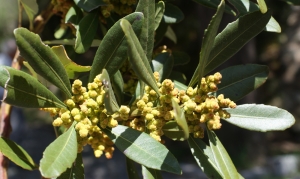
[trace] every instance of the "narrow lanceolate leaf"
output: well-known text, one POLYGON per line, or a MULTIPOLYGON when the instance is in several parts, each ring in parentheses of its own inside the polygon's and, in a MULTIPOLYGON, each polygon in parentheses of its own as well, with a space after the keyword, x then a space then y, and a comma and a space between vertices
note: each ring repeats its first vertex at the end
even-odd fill
POLYGON ((125 126, 119 125, 111 130, 105 129, 104 131, 115 144, 118 148, 121 151, 129 158, 134 161, 149 168, 165 171, 177 174, 181 174, 181 170, 178 162, 174 156, 170 152, 166 147, 151 137, 147 134, 127 127, 125 126))
MULTIPOLYGON (((223 14, 225 6, 225 2, 226 1, 222 0, 219 6, 218 7, 216 14, 213 16, 208 27, 205 31, 203 39, 202 44, 200 55, 200 58, 198 66, 195 71, 191 80, 191 82, 193 82, 198 81, 198 85, 200 85, 202 77, 204 76, 204 73, 206 65, 208 62, 209 57, 214 43, 215 37, 217 33, 223 14)), ((189 86, 193 86, 196 84, 190 83, 189 86)))
POLYGON ((36 1, 37 0, 20 0, 20 2, 26 13, 27 14, 30 26, 30 29, 33 30, 33 23, 35 15, 37 14, 39 9, 38 10, 38 5, 36 1))
MULTIPOLYGON (((114 24, 108 31, 104 37, 96 53, 92 66, 89 79, 90 83, 98 74, 100 74, 104 68, 108 71, 108 73, 112 75, 118 70, 119 70, 123 63, 127 58, 127 46, 126 41, 124 36, 125 36, 120 25, 120 20, 114 24)), ((131 23, 134 30, 138 35, 142 27, 143 19, 143 13, 136 12, 124 17, 126 19, 131 23)))
POLYGON ((155 26, 154 30, 156 30, 158 27, 163 17, 165 9, 165 5, 163 1, 159 1, 159 2, 155 4, 155 26))
POLYGON ((0 137, 0 152, 6 157, 17 165, 27 170, 33 170, 37 168, 37 166, 34 162, 30 155, 20 146, 8 138, 0 137))
POLYGON ((259 8, 261 12, 262 14, 263 12, 263 14, 267 12, 268 9, 267 8, 266 4, 264 0, 257 0, 258 6, 259 4, 259 8))
POLYGON ((49 107, 66 108, 65 104, 56 97, 53 93, 40 83, 37 79, 30 75, 24 72, 5 66, 0 66, 0 85, 7 90, 4 96, 4 102, 17 106, 21 107, 30 108, 40 108, 49 107))
POLYGON ((232 4, 236 9, 239 13, 239 16, 246 14, 250 11, 250 4, 249 0, 228 0, 230 4, 232 4))
POLYGON ((167 78, 168 78, 171 73, 173 69, 173 66, 174 62, 173 57, 170 53, 166 52, 158 55, 152 60, 152 63, 153 71, 158 72, 159 72, 160 76, 159 80, 160 82, 167 78))
POLYGON ((165 12, 163 18, 164 22, 169 24, 173 23, 177 23, 183 20, 184 19, 184 15, 182 11, 176 6, 173 5, 169 3, 166 3, 165 6, 165 12))
MULTIPOLYGON (((217 9, 218 5, 220 4, 221 0, 208 0, 210 1, 206 0, 193 0, 196 2, 202 5, 210 8, 217 9)), ((226 5, 225 8, 225 12, 227 13, 235 16, 236 14, 235 12, 230 6, 226 5)))
POLYGON ((223 179, 222 175, 220 174, 219 170, 214 161, 213 155, 209 155, 206 153, 212 154, 210 147, 205 144, 201 139, 194 138, 193 136, 190 136, 188 140, 189 145, 192 153, 197 163, 201 169, 208 177, 209 178, 219 179, 223 179))
POLYGON ((53 51, 59 58, 65 69, 67 73, 69 78, 72 79, 77 79, 78 75, 82 72, 86 72, 90 71, 91 67, 89 66, 82 66, 77 64, 70 59, 67 54, 65 50, 64 46, 60 45, 61 46, 54 46, 51 48, 53 51))
POLYGON ((139 179, 138 173, 135 166, 133 161, 127 157, 126 158, 126 165, 128 177, 130 179, 139 179))
POLYGON ((175 88, 179 89, 177 90, 182 90, 186 91, 188 87, 184 84, 176 80, 173 81, 174 83, 175 88))
POLYGON ((76 27, 79 23, 83 17, 83 13, 80 8, 76 5, 73 5, 68 11, 65 17, 65 23, 70 23, 72 24, 76 27))
POLYGON ((177 123, 182 129, 184 134, 184 138, 185 140, 188 139, 189 135, 189 131, 187 123, 185 116, 185 113, 183 109, 181 109, 177 102, 172 98, 172 105, 174 113, 174 117, 177 123))
POLYGON ((118 111, 119 110, 119 106, 116 100, 113 89, 112 90, 112 85, 110 80, 108 72, 104 69, 103 68, 102 74, 100 78, 101 82, 102 81, 104 92, 105 90, 105 94, 104 101, 105 107, 107 110, 107 114, 111 114, 110 115, 118 111))
POLYGON ((85 1, 79 0, 74 0, 75 4, 79 7, 88 12, 89 12, 99 7, 99 6, 106 5, 108 5, 102 0, 83 0, 85 1))
POLYGON ((238 105, 235 109, 226 109, 226 111, 230 113, 231 117, 225 120, 230 123, 237 126, 250 130, 265 132, 268 131, 279 131, 284 130, 292 126, 295 122, 293 115, 291 115, 288 111, 272 106, 260 104, 246 104, 242 105, 238 105))
POLYGON ((232 101, 236 101, 240 99, 249 93, 256 89, 264 83, 267 79, 269 71, 267 66, 254 64, 246 64, 248 65, 243 65, 233 66, 220 71, 222 75, 221 85, 220 83, 218 86, 218 90, 216 93, 217 95, 222 94, 227 98, 231 99, 232 101))
POLYGON ((92 43, 96 33, 99 22, 98 17, 99 19, 99 15, 98 11, 90 13, 89 14, 82 18, 77 27, 76 35, 75 48, 74 46, 75 52, 80 54, 86 52, 90 47, 92 43))
POLYGON ((222 32, 218 34, 215 40, 213 48, 210 55, 208 63, 206 65, 204 74, 208 73, 220 65, 231 57, 236 53, 250 40, 258 34, 263 30, 270 19, 271 15, 270 11, 264 14, 263 15, 259 10, 241 17, 235 21, 229 24, 222 32))
POLYGON ((71 168, 69 168, 56 179, 83 179, 85 178, 84 173, 84 168, 83 164, 82 155, 83 154, 79 153, 78 152, 77 157, 71 168))
POLYGON ((46 148, 43 154, 43 157, 40 162, 40 167, 39 169, 43 177, 48 178, 54 178, 59 176, 69 168, 71 168, 73 163, 75 160, 77 156, 77 140, 76 131, 74 127, 75 123, 75 121, 70 128, 66 132, 61 135, 53 142, 46 148))
POLYGON ((152 56, 154 44, 155 23, 155 0, 142 0, 144 1, 139 1, 136 10, 136 12, 142 12, 144 15, 144 22, 143 24, 141 33, 139 37, 141 46, 144 51, 149 62, 152 60, 152 56))
POLYGON ((59 59, 51 49, 51 48, 43 44, 39 36, 31 32, 24 28, 18 28, 13 31, 15 36, 17 45, 20 51, 21 55, 30 65, 37 73, 56 86, 66 94, 67 98, 71 98, 71 87, 69 79, 67 74, 64 68, 59 59))
POLYGON ((180 127, 176 121, 170 121, 166 123, 162 128, 162 130, 165 136, 171 139, 177 141, 175 140, 184 141, 186 138, 185 133, 181 127, 180 127))
POLYGON ((121 72, 118 70, 113 76, 111 80, 115 95, 118 102, 118 104, 123 104, 124 99, 124 95, 123 91, 124 83, 123 78, 121 72))
POLYGON ((226 150, 214 132, 210 130, 207 130, 209 141, 212 153, 213 153, 213 156, 220 173, 222 174, 223 178, 238 179, 239 179, 239 174, 236 169, 231 159, 226 150))
POLYGON ((145 167, 146 166, 142 166, 142 171, 143 179, 162 179, 162 176, 160 171, 158 170, 153 169, 145 167))
POLYGON ((120 23, 126 38, 127 39, 128 49, 129 60, 131 64, 133 69, 139 78, 153 89, 155 90, 157 94, 160 94, 155 80, 150 65, 142 47, 132 28, 130 24, 126 19, 122 19, 120 23))

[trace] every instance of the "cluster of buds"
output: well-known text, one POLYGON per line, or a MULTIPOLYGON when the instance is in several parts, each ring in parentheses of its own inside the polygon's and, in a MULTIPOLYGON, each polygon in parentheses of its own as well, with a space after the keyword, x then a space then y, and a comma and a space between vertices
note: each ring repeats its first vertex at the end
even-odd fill
POLYGON ((122 15, 126 15, 132 13, 133 11, 133 4, 134 6, 137 2, 137 0, 102 0, 108 5, 102 6, 101 7, 101 11, 102 15, 106 18, 110 17, 112 11, 113 12, 114 12, 122 16, 122 15))

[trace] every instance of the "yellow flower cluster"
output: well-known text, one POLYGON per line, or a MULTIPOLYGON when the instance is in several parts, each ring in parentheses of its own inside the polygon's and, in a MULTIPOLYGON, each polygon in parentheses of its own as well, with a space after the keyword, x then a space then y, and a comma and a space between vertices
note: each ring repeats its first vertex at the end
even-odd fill
POLYGON ((102 0, 108 5, 104 6, 101 6, 101 12, 102 14, 105 18, 110 17, 112 11, 120 15, 125 15, 129 14, 133 12, 133 4, 134 6, 137 2, 137 0, 102 0))

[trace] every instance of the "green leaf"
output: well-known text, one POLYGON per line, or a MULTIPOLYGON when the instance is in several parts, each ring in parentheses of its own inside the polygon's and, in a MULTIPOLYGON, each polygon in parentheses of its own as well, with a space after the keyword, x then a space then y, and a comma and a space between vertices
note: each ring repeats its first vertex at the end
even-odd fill
MULTIPOLYGON (((47 41, 42 41, 46 44, 51 45, 59 44, 60 45, 75 45, 75 39, 63 39, 59 40, 55 40, 47 41)), ((100 44, 101 40, 95 39, 92 42, 91 47, 98 47, 100 44)))
POLYGON ((250 11, 250 5, 253 4, 248 1, 250 0, 228 0, 230 4, 231 4, 236 8, 239 13, 239 16, 246 14, 250 11))
POLYGON ((63 172, 67 170, 67 168, 71 168, 73 163, 75 160, 77 156, 77 140, 76 131, 74 127, 75 123, 74 121, 72 125, 66 132, 61 135, 53 142, 47 147, 43 153, 43 157, 40 162, 40 167, 39 169, 43 177, 48 178, 54 178, 60 176, 63 172))
POLYGON ((218 34, 215 40, 213 48, 210 55, 208 63, 206 64, 204 74, 208 73, 223 63, 231 57, 236 53, 250 40, 258 34, 263 30, 270 19, 271 15, 270 11, 262 15, 260 11, 256 11, 241 17, 235 21, 229 24, 222 32, 218 34))
MULTIPOLYGON (((104 37, 97 51, 93 62, 92 67, 90 74, 89 81, 91 82, 97 75, 101 73, 104 68, 108 71, 109 74, 113 75, 122 65, 124 61, 128 58, 127 53, 127 47, 126 40, 124 40, 124 34, 121 27, 120 26, 120 20, 112 26, 108 31, 104 37)), ((136 12, 124 17, 124 19, 127 19, 131 24, 132 22, 132 26, 136 33, 138 33, 141 29, 143 21, 143 14, 138 12, 136 12)))
POLYGON ((233 101, 237 101, 249 93, 261 86, 267 79, 269 71, 267 66, 254 64, 246 64, 248 65, 243 65, 233 66, 220 71, 222 75, 221 85, 220 83, 218 86, 218 90, 216 93, 217 96, 223 93, 225 97, 230 99, 233 101))
POLYGON ((106 69, 103 69, 102 74, 100 78, 103 84, 103 88, 105 92, 104 103, 107 110, 107 114, 109 114, 111 115, 116 112, 119 111, 119 106, 114 95, 114 91, 113 91, 109 76, 108 71, 107 73, 106 69))
POLYGON ((66 33, 68 29, 66 28, 68 27, 63 26, 59 27, 56 31, 55 29, 54 37, 57 39, 61 39, 66 33))
POLYGON ((184 141, 186 137, 185 135, 185 132, 183 130, 178 124, 176 121, 170 121, 166 123, 162 128, 162 130, 165 136, 171 139, 177 141, 175 140, 184 141))
POLYGON ((174 113, 174 117, 177 123, 182 129, 184 133, 184 138, 185 140, 189 138, 189 131, 187 123, 185 116, 185 113, 183 109, 181 109, 177 102, 172 98, 172 105, 174 113))
POLYGON ((259 4, 259 8, 261 12, 261 13, 265 14, 266 13, 268 9, 264 0, 257 0, 258 6, 259 4))
POLYGON ((208 129, 207 131, 209 140, 210 146, 212 150, 213 156, 215 159, 216 165, 218 168, 220 173, 222 174, 223 178, 238 179, 239 179, 239 174, 236 169, 233 163, 232 162, 230 157, 220 141, 214 132, 208 129))
POLYGON ((290 127, 295 123, 295 119, 294 118, 288 111, 272 106, 265 105, 261 104, 246 104, 242 105, 238 105, 235 109, 226 109, 226 111, 230 113, 231 117, 227 119, 223 119, 230 123, 237 126, 250 130, 265 132, 268 131, 279 131, 284 130, 290 127))
POLYGON ((177 174, 181 174, 181 170, 178 162, 174 156, 170 152, 166 147, 151 137, 147 134, 127 127, 120 125, 111 129, 112 130, 104 129, 104 131, 115 144, 121 152, 123 152, 127 157, 136 162, 149 168, 165 171, 177 174))
POLYGON ((43 44, 39 36, 31 32, 24 28, 18 28, 13 31, 15 36, 17 45, 20 51, 21 55, 30 65, 37 73, 56 86, 66 94, 67 98, 71 98, 71 86, 66 72, 64 68, 59 59, 51 49, 51 48, 43 44))
MULTIPOLYGON (((202 5, 210 8, 217 9, 218 5, 220 4, 221 0, 193 0, 196 2, 202 5)), ((226 5, 225 6, 225 12, 227 13, 235 16, 236 14, 235 12, 230 6, 226 5)))
POLYGON ((155 4, 155 26, 154 30, 156 30, 158 27, 163 17, 165 9, 165 5, 163 1, 159 1, 159 2, 155 4))
POLYGON ((70 23, 74 25, 74 26, 78 25, 81 20, 83 17, 83 13, 80 8, 76 5, 73 5, 68 11, 65 17, 65 23, 70 23))
POLYGON ((139 37, 141 46, 144 51, 149 62, 152 60, 152 56, 154 44, 154 40, 155 26, 156 26, 155 21, 155 0, 142 0, 144 1, 139 1, 137 6, 136 8, 136 12, 142 12, 144 15, 144 22, 143 24, 141 33, 139 37))
POLYGON ((33 24, 35 15, 37 14, 39 9, 36 0, 20 0, 20 2, 26 13, 28 17, 30 26, 30 29, 33 30, 33 24))
POLYGON ((166 34, 165 32, 165 37, 167 37, 168 38, 176 44, 177 42, 177 38, 175 33, 171 27, 172 26, 168 26, 167 29, 166 34))
POLYGON ((77 157, 71 168, 69 168, 56 179, 83 179, 85 178, 84 173, 84 168, 83 164, 82 155, 83 154, 79 153, 78 152, 77 157))
POLYGON ((128 49, 129 60, 133 69, 139 78, 153 89, 155 90, 157 94, 160 94, 157 84, 154 78, 153 73, 150 66, 147 58, 138 39, 135 34, 130 24, 126 19, 122 19, 120 23, 126 38, 127 39, 128 49))
POLYGON ((124 99, 124 95, 123 91, 124 83, 122 75, 120 71, 118 70, 113 76, 111 81, 112 83, 112 85, 116 98, 118 102, 118 104, 123 104, 124 99))
POLYGON ((79 7, 88 12, 89 12, 99 7, 100 6, 108 5, 102 1, 104 0, 74 0, 75 4, 79 7))
POLYGON ((281 33, 281 28, 278 22, 271 16, 271 17, 268 23, 265 28, 266 31, 271 32, 281 33))
POLYGON ((34 162, 30 155, 20 146, 8 138, 0 137, 0 152, 6 157, 17 165, 27 170, 33 170, 37 168, 38 167, 34 162))
POLYGON ((198 86, 200 86, 202 77, 204 76, 205 67, 208 62, 209 57, 213 46, 214 40, 218 30, 223 14, 225 6, 225 2, 226 1, 222 0, 219 6, 218 7, 216 14, 213 16, 208 27, 205 31, 203 39, 202 44, 200 55, 199 63, 192 77, 191 82, 193 82, 194 83, 190 83, 189 86, 193 86, 195 85, 194 82, 198 81, 198 86))
POLYGON ((190 58, 188 54, 184 52, 178 51, 172 51, 172 55, 174 60, 174 66, 183 65, 187 64, 190 60, 190 58))
POLYGON ((184 15, 182 11, 176 6, 172 5, 174 4, 166 3, 165 6, 165 11, 163 17, 164 22, 169 24, 173 23, 177 23, 183 20, 184 19, 184 15))
POLYGON ((284 1, 288 3, 288 4, 295 5, 299 5, 300 7, 300 2, 297 0, 282 0, 284 1))
POLYGON ((158 170, 153 169, 145 167, 146 166, 142 166, 142 171, 143 179, 162 179, 162 176, 160 171, 158 170))
POLYGON ((189 145, 192 153, 197 163, 203 172, 210 178, 219 179, 223 179, 222 175, 219 172, 219 170, 214 161, 213 162, 214 159, 212 155, 207 155, 206 153, 212 154, 210 147, 205 144, 201 139, 195 138, 192 136, 190 136, 188 140, 189 145))
POLYGON ((126 158, 126 163, 128 178, 131 179, 139 179, 138 173, 135 166, 133 161, 127 157, 126 158))
POLYGON ((173 81, 174 83, 175 88, 179 88, 177 89, 182 90, 186 91, 188 87, 186 85, 181 83, 181 82, 175 80, 173 81))
POLYGON ((75 45, 74 50, 75 48, 75 52, 80 54, 86 52, 90 47, 96 34, 99 22, 98 17, 99 19, 99 15, 98 11, 96 11, 91 13, 90 13, 81 19, 81 20, 76 28, 77 29, 76 34, 76 38, 75 45))
POLYGON ((53 52, 57 55, 64 67, 66 71, 69 78, 70 79, 77 79, 79 74, 82 72, 86 72, 90 71, 91 67, 89 66, 82 66, 77 64, 70 59, 67 54, 65 50, 64 46, 60 45, 61 46, 54 46, 51 48, 53 52))
POLYGON ((166 52, 164 53, 158 54, 152 61, 152 65, 154 73, 155 72, 159 72, 160 76, 159 80, 160 82, 167 78, 168 78, 171 73, 173 69, 173 65, 174 61, 172 55, 170 53, 166 52))
POLYGON ((4 102, 17 106, 29 108, 57 107, 58 108, 66 108, 65 104, 61 101, 50 91, 37 80, 37 79, 26 73, 12 68, 4 66, 0 66, 0 86, 4 87, 8 91, 4 96, 4 102))

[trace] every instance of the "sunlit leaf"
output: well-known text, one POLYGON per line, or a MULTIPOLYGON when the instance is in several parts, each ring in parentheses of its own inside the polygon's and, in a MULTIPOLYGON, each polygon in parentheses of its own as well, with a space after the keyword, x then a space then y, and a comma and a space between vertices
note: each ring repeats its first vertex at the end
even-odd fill
POLYGON ((120 23, 126 38, 127 39, 128 49, 129 60, 133 69, 140 79, 153 89, 155 90, 157 94, 160 94, 159 90, 153 75, 150 65, 142 47, 132 28, 130 24, 126 19, 122 19, 120 23))
POLYGON ((263 30, 270 19, 271 15, 270 11, 263 15, 260 11, 256 11, 241 17, 235 21, 227 25, 227 26, 222 32, 218 34, 215 40, 213 49, 212 50, 207 65, 206 65, 204 74, 208 73, 220 65, 231 57, 236 53, 250 40, 258 34, 263 30))
POLYGON ((240 99, 249 93, 261 86, 267 79, 269 71, 267 66, 254 64, 246 64, 248 65, 243 65, 233 66, 220 71, 220 72, 222 76, 221 84, 218 85, 218 90, 216 93, 216 95, 224 94, 225 97, 230 99, 234 101, 236 101, 240 99))
POLYGON ((22 57, 27 61, 34 70, 36 72, 50 82, 55 85, 65 93, 68 98, 72 97, 71 96, 71 86, 69 81, 68 76, 64 68, 59 59, 51 49, 51 48, 43 44, 39 36, 31 32, 24 28, 18 28, 14 30, 15 39, 22 57))
POLYGON ((37 168, 38 167, 34 162, 30 155, 20 146, 8 138, 0 137, 0 152, 6 157, 17 165, 27 170, 33 170, 37 168))
POLYGON ((65 23, 70 23, 74 25, 74 26, 78 25, 81 20, 83 17, 83 13, 80 8, 76 5, 73 5, 68 11, 65 17, 65 23))
POLYGON ((89 66, 82 66, 77 64, 70 59, 67 54, 65 50, 64 46, 60 45, 62 46, 54 46, 51 48, 53 51, 59 58, 65 69, 67 73, 69 78, 72 79, 77 79, 78 75, 82 72, 86 72, 90 71, 91 67, 89 66))
POLYGON ((155 31, 158 27, 163 17, 165 9, 165 5, 163 1, 159 1, 159 2, 155 4, 155 29, 154 27, 155 31))
POLYGON ((223 178, 238 179, 239 179, 239 174, 236 169, 231 159, 226 150, 214 132, 208 129, 207 131, 210 145, 211 150, 213 154, 213 156, 215 160, 216 165, 218 168, 220 173, 222 174, 223 178))
POLYGON ((158 170, 153 169, 145 167, 146 166, 142 166, 142 171, 143 179, 162 179, 162 176, 160 171, 158 170))
POLYGON ((167 78, 168 78, 171 73, 173 69, 173 64, 174 62, 173 57, 170 53, 166 52, 164 53, 158 54, 152 61, 152 63, 153 71, 158 72, 159 72, 160 76, 159 82, 160 80, 160 82, 167 78))
POLYGON ((68 29, 66 28, 68 27, 61 27, 63 26, 60 27, 55 31, 54 36, 56 39, 61 39, 66 33, 68 29))
POLYGON ((17 106, 28 108, 38 108, 49 107, 66 108, 65 104, 61 101, 50 91, 44 86, 35 78, 28 74, 22 71, 17 70, 13 68, 5 66, 0 66, 0 85, 7 90, 4 96, 4 102, 17 106))
POLYGON ((173 5, 174 4, 166 3, 165 6, 165 10, 163 18, 164 22, 169 24, 172 23, 177 23, 183 20, 184 19, 184 15, 183 13, 178 7, 173 5))
POLYGON ((77 157, 71 168, 69 168, 63 173, 58 177, 56 178, 59 179, 83 179, 85 178, 84 173, 84 168, 83 164, 82 155, 83 154, 79 153, 78 152, 77 157))
POLYGON ((263 14, 267 12, 268 9, 264 0, 257 0, 258 6, 259 4, 259 8, 261 12, 262 14, 263 12, 263 14))
POLYGON ((99 7, 100 6, 108 5, 102 1, 104 0, 74 0, 75 4, 79 7, 83 9, 88 12, 89 12, 99 7))
POLYGON ((133 161, 127 157, 126 158, 126 165, 128 177, 130 179, 139 179, 139 177, 135 166, 133 161))
POLYGON ((292 126, 295 122, 293 115, 291 115, 288 111, 272 106, 260 104, 246 104, 242 105, 238 105, 235 109, 226 109, 226 111, 230 113, 231 117, 227 119, 223 119, 230 123, 237 126, 250 130, 265 132, 268 131, 279 131, 284 130, 292 126))
POLYGON ((73 163, 75 160, 77 156, 77 140, 76 131, 74 127, 76 123, 74 122, 70 128, 66 132, 61 135, 53 142, 47 147, 43 153, 43 156, 40 162, 40 167, 39 169, 43 177, 48 178, 54 178, 59 176, 69 168, 71 168, 73 163))
POLYGON ((181 174, 181 170, 178 162, 174 156, 170 152, 166 147, 151 137, 147 134, 122 125, 118 125, 118 126, 111 129, 112 130, 104 129, 105 132, 109 137, 115 144, 121 152, 123 152, 127 157, 136 162, 149 168, 165 171, 177 174, 181 174))
POLYGON ((96 33, 99 22, 99 15, 98 11, 90 13, 88 15, 84 16, 76 27, 77 31, 76 32, 76 37, 75 46, 74 48, 76 53, 83 53, 87 51, 90 47, 92 43, 96 33))
POLYGON ((176 121, 170 121, 166 123, 162 128, 162 130, 165 136, 173 140, 175 140, 184 141, 185 139, 185 134, 182 128, 178 125, 176 121))
POLYGON ((39 8, 38 10, 38 5, 36 0, 20 0, 20 2, 26 13, 28 17, 30 26, 30 29, 33 30, 33 24, 35 15, 37 15, 39 8))
MULTIPOLYGON (((192 0, 202 5, 210 8, 217 9, 218 5, 220 4, 221 0, 192 0)), ((235 16, 236 14, 235 12, 230 6, 226 5, 225 8, 225 12, 227 13, 235 16)))
POLYGON ((199 63, 194 73, 190 82, 189 86, 194 86, 196 81, 198 81, 198 86, 200 86, 201 80, 204 75, 205 68, 208 62, 210 54, 212 50, 215 38, 216 35, 224 12, 225 6, 225 2, 226 1, 222 0, 219 6, 218 7, 217 11, 213 17, 212 18, 209 24, 207 29, 205 31, 202 43, 200 55, 199 63))
POLYGON ((181 108, 180 107, 176 101, 172 98, 172 105, 174 113, 174 117, 177 123, 182 129, 184 133, 184 138, 185 140, 188 139, 189 135, 189 131, 187 123, 185 116, 185 113, 183 109, 181 108))
MULTIPOLYGON (((127 55, 127 47, 126 40, 124 40, 124 34, 120 25, 120 20, 112 26, 108 31, 104 37, 95 55, 90 74, 89 81, 91 82, 97 75, 101 73, 104 68, 108 71, 109 74, 113 75, 122 66, 124 61, 128 58, 127 55)), ((140 32, 143 22, 143 13, 136 12, 124 17, 126 19, 131 23, 133 28, 137 34, 140 32)))

